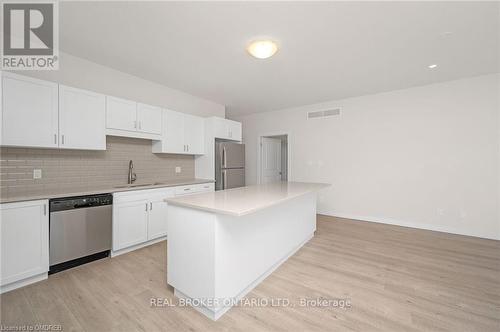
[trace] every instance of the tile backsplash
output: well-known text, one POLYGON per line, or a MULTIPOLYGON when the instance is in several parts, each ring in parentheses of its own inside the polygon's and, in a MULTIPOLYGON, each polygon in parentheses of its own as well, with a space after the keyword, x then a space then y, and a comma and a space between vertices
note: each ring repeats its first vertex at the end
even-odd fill
POLYGON ((137 175, 137 183, 149 183, 158 181, 190 179, 194 177, 194 156, 155 154, 151 153, 151 140, 107 136, 107 151, 99 151, 67 150, 59 149, 7 148, 0 148, 0 195, 4 198, 31 195, 42 195, 48 193, 88 191, 100 188, 126 184, 127 180, 129 159, 134 161, 134 171, 137 175), (33 179, 33 169, 42 169, 42 179, 33 179), (175 173, 175 166, 181 167, 181 173, 175 173))

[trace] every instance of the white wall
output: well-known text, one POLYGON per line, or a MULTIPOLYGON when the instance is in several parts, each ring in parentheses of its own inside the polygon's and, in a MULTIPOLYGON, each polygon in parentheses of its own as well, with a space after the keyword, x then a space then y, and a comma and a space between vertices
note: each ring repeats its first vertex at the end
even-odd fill
POLYGON ((225 117, 225 106, 149 81, 140 78, 111 68, 100 65, 78 57, 60 52, 60 59, 59 70, 55 71, 18 71, 17 73, 76 87, 114 96, 154 105, 161 106, 173 110, 186 113, 203 116, 216 116, 225 117))
POLYGON ((482 237, 500 239, 500 121, 499 116, 500 76, 495 74, 402 90, 265 113, 260 113, 234 118, 242 122, 247 162, 247 183, 257 182, 258 135, 289 133, 290 157, 290 181, 328 182, 333 186, 320 194, 318 213, 482 237), (333 118, 306 120, 306 111, 327 109, 333 107, 342 107, 341 115, 333 118))

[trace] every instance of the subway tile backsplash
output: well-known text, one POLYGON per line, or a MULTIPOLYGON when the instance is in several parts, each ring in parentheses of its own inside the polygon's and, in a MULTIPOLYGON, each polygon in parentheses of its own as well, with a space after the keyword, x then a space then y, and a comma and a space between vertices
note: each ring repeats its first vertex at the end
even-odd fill
POLYGON ((107 136, 107 151, 94 151, 51 149, 14 148, 0 147, 0 195, 4 198, 31 195, 41 195, 49 193, 89 191, 100 188, 126 184, 127 180, 129 159, 134 161, 134 171, 137 175, 137 183, 149 183, 159 181, 190 179, 194 178, 194 157, 182 155, 156 154, 151 153, 151 140, 107 136), (33 169, 42 169, 42 179, 33 179, 33 169), (175 174, 175 166, 180 166, 183 172, 175 174))

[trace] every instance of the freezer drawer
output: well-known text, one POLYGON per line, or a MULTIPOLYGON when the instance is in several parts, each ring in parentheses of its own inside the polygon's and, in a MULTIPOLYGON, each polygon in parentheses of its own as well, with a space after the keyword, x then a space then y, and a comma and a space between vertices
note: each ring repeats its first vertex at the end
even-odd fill
POLYGON ((222 169, 221 173, 222 173, 221 183, 222 185, 222 189, 229 189, 234 188, 241 187, 245 186, 245 170, 244 168, 240 168, 238 169, 222 169))

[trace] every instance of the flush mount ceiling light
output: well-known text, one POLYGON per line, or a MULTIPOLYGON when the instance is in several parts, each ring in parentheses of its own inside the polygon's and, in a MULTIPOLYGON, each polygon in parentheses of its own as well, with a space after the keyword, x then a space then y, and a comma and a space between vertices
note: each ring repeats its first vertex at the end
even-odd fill
POLYGON ((435 64, 432 64, 428 66, 428 68, 433 69, 437 67, 439 65, 435 64))
POLYGON ((276 43, 270 40, 257 40, 259 41, 254 41, 249 44, 247 48, 247 50, 250 54, 256 58, 260 59, 264 59, 268 58, 272 56, 276 53, 278 48, 276 43))

